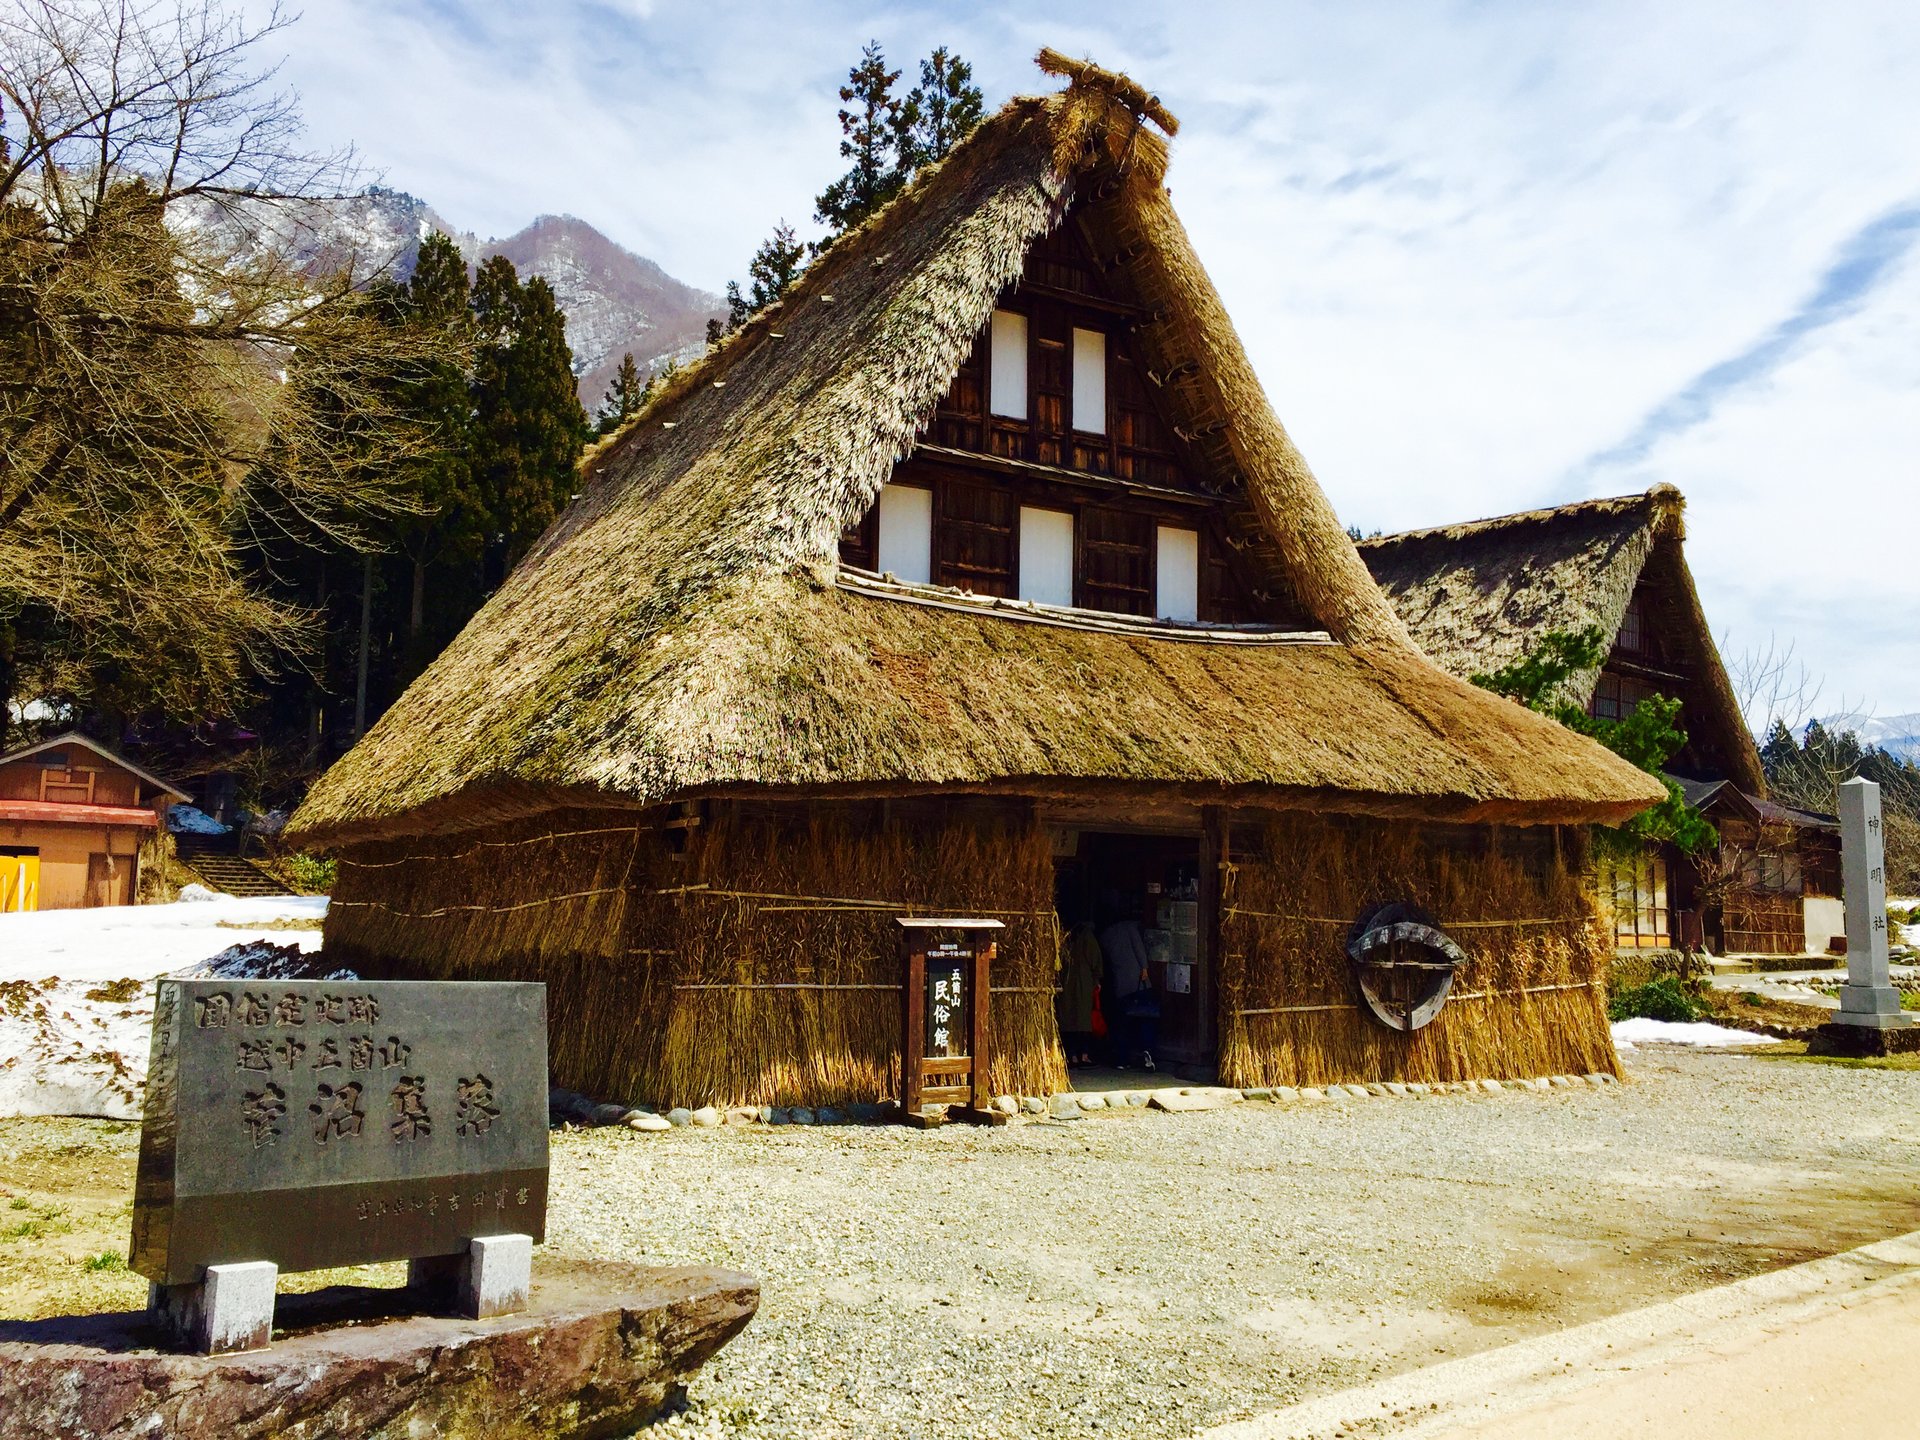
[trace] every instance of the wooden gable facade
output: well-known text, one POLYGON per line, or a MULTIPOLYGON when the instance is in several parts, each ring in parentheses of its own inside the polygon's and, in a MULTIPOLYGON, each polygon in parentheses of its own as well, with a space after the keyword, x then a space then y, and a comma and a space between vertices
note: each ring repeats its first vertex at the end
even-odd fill
MULTIPOLYGON (((1008 287, 934 412, 915 450, 897 466, 888 488, 919 492, 927 550, 924 570, 899 576, 986 596, 1031 599, 1101 612, 1219 623, 1304 624, 1292 605, 1267 600, 1234 538, 1236 500, 1208 484, 1204 465, 1167 417, 1161 393, 1172 377, 1155 374, 1141 358, 1133 333, 1149 317, 1108 285, 1071 216, 1031 248, 1021 280, 1008 287), (1043 579, 1032 572, 1036 548, 1023 532, 1041 527, 1070 546, 1070 569, 1043 579)), ((897 493, 883 495, 841 539, 841 563, 869 572, 885 569, 881 541, 882 511, 897 493)))
POLYGON ((1677 776, 1698 780, 1729 779, 1750 789, 1758 789, 1760 778, 1752 743, 1737 717, 1727 718, 1711 689, 1721 663, 1695 609, 1677 534, 1656 538, 1623 611, 1607 656, 1587 703, 1588 713, 1598 718, 1619 720, 1632 713, 1642 701, 1657 695, 1680 700, 1686 743, 1670 760, 1667 768, 1677 776))

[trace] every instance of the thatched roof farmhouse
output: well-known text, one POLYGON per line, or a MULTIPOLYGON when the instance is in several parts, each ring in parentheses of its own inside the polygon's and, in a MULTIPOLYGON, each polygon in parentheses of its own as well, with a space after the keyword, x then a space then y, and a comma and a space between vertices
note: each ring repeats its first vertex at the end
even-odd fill
POLYGON ((1272 409, 1172 207, 1164 181, 1173 117, 1130 79, 1044 53, 1065 90, 1015 100, 586 458, 583 493, 464 631, 308 798, 293 830, 342 859, 326 944, 367 972, 547 979, 556 1067, 565 1082, 638 1100, 783 1102, 891 1094, 898 1062, 894 916, 966 910, 1005 919, 992 1004, 995 1085, 1037 1091, 1063 1079, 1051 1001, 1063 923, 1145 905, 1173 948, 1155 962, 1165 1051, 1235 1077, 1456 1076, 1613 1067, 1594 967, 1604 946, 1579 877, 1586 824, 1619 821, 1659 797, 1657 785, 1607 752, 1448 673, 1425 658, 1372 578, 1272 409), (1349 973, 1346 928, 1369 905, 1395 898, 1459 928, 1470 964, 1434 1023, 1403 1034, 1366 1020, 1349 973))
POLYGON ((1685 559, 1684 499, 1675 487, 1661 483, 1644 492, 1367 539, 1358 550, 1407 629, 1426 654, 1459 677, 1491 672, 1528 654, 1545 633, 1599 627, 1610 650, 1602 667, 1572 678, 1568 698, 1597 715, 1618 718, 1652 693, 1680 700, 1687 743, 1669 764, 1687 797, 1718 828, 1722 844, 1710 854, 1687 857, 1671 846, 1654 846, 1637 862, 1610 867, 1602 882, 1621 948, 1687 947, 1723 955, 1819 953, 1842 931, 1836 825, 1832 820, 1768 801, 1764 773, 1685 559))

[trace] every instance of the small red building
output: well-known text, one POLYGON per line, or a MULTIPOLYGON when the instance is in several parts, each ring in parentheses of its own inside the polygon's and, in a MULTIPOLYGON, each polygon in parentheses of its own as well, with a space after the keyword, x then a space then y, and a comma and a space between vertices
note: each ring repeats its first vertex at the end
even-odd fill
POLYGON ((136 903, 142 843, 160 832, 169 806, 190 797, 86 736, 72 732, 0 755, 0 913, 136 903))

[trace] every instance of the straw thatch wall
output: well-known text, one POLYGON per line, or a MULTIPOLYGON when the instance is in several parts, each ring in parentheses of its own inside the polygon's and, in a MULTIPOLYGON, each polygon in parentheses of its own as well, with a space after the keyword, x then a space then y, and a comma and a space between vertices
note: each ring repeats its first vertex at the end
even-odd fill
POLYGON ((555 1081, 602 1097, 659 1104, 815 1104, 892 1097, 898 1090, 899 914, 967 913, 1006 922, 994 974, 992 1084, 997 1091, 1050 1094, 1066 1080, 1050 1003, 1059 940, 1048 841, 1025 807, 1003 803, 932 802, 833 806, 711 804, 704 818, 587 810, 557 812, 457 839, 362 846, 344 854, 326 935, 327 957, 370 975, 453 979, 524 978, 547 982, 551 1065, 555 1081))
POLYGON ((360 846, 342 853, 323 935, 326 959, 370 978, 543 981, 547 984, 550 1070, 565 1083, 584 1085, 586 1078, 606 1074, 623 1035, 617 1011, 603 1008, 610 984, 624 984, 631 890, 667 883, 672 859, 657 816, 601 810, 557 811, 457 837, 360 846))
POLYGON ((1059 937, 1050 852, 1044 831, 1019 804, 934 801, 811 806, 714 804, 689 841, 687 892, 653 897, 646 919, 636 918, 633 943, 671 950, 654 962, 674 978, 650 991, 654 1023, 639 1028, 618 1069, 649 1094, 686 1103, 790 1103, 878 1099, 898 1093, 900 914, 958 914, 1004 921, 993 977, 991 1079, 995 1092, 1048 1093, 1064 1087, 1064 1064, 1051 1009, 1059 937))
POLYGON ((1426 1082, 1619 1071, 1605 1013, 1607 942, 1583 873, 1584 844, 1579 831, 1396 825, 1369 820, 1275 814, 1258 828, 1257 849, 1230 854, 1223 880, 1220 924, 1221 1080, 1232 1085, 1317 1084, 1390 1080, 1426 1082), (1390 1032, 1372 1018, 1357 995, 1345 950, 1350 926, 1371 904, 1408 899, 1432 912, 1472 959, 1435 1021, 1411 1035, 1390 1032))

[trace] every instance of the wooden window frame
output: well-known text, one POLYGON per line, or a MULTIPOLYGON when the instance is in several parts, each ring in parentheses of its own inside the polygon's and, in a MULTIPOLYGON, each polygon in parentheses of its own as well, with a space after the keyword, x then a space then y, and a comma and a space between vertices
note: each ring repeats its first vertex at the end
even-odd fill
POLYGON ((1614 947, 1619 950, 1672 948, 1674 913, 1671 869, 1665 856, 1654 850, 1645 849, 1613 861, 1607 872, 1614 947), (1623 876, 1628 882, 1623 888, 1623 876))

